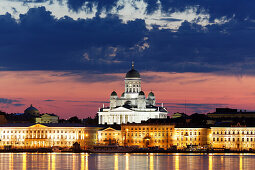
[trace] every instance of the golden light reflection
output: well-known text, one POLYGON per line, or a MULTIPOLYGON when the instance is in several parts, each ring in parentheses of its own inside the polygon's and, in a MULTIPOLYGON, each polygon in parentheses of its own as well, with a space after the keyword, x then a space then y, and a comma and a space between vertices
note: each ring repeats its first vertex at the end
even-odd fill
POLYGON ((85 164, 84 159, 85 161, 85 157, 83 152, 81 155, 81 170, 85 170, 85 165, 84 167, 85 164))
POLYGON ((81 155, 81 170, 88 170, 88 153, 84 154, 83 152, 81 155))
POLYGON ((56 166, 55 167, 56 159, 56 154, 54 152, 51 156, 51 162, 52 160, 51 165, 52 165, 51 169, 54 170, 55 170, 56 166))
POLYGON ((88 170, 88 153, 86 153, 85 160, 85 170, 88 170))
POLYGON ((153 158, 154 160, 154 155, 152 154, 151 153, 149 157, 150 157, 149 161, 150 159, 150 170, 153 170, 154 168, 154 162, 153 158))
POLYGON ((213 170, 213 158, 212 154, 209 154, 209 169, 208 167, 209 170, 213 170))
POLYGON ((72 164, 73 163, 72 169, 75 170, 76 168, 76 158, 75 154, 72 154, 72 162, 73 160, 72 164))
POLYGON ((118 170, 118 154, 115 154, 114 159, 114 170, 118 170))
POLYGON ((23 153, 22 158, 22 169, 25 170, 27 169, 26 165, 27 163, 26 156, 27 158, 27 153, 23 153))
POLYGON ((128 170, 129 170, 129 156, 130 156, 127 152, 126 154, 126 164, 124 165, 126 165, 125 169, 128 170))
POLYGON ((239 161, 239 170, 243 170, 243 156, 241 154, 239 161))
POLYGON ((175 170, 179 170, 179 156, 178 153, 175 157, 175 170))
POLYGON ((13 153, 10 154, 9 163, 9 170, 13 170, 13 153))

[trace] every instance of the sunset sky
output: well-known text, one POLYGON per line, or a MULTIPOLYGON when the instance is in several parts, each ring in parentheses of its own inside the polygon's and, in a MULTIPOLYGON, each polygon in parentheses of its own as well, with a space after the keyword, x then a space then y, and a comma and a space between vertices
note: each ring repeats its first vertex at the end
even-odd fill
POLYGON ((131 61, 135 61, 135 68, 141 73, 142 83, 142 88, 146 95, 152 90, 155 94, 157 104, 165 103, 170 115, 175 112, 185 112, 185 104, 187 114, 213 112, 216 107, 227 107, 255 111, 255 1, 227 0, 128 0, 0 0, 0 110, 10 113, 22 113, 31 103, 43 113, 55 113, 64 118, 75 116, 82 118, 95 115, 99 107, 103 105, 108 105, 110 93, 114 90, 120 95, 124 90, 124 80, 125 74, 131 67, 131 61))

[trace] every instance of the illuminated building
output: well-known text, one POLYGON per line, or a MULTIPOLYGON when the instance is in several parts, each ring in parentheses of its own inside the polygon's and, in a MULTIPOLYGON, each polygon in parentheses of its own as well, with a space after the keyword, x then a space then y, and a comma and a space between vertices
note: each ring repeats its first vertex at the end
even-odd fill
POLYGON ((190 146, 191 147, 203 148, 208 146, 209 129, 207 128, 175 128, 174 143, 177 147, 177 149, 184 149, 190 146))
POLYGON ((211 135, 210 140, 212 148, 223 148, 233 150, 244 150, 255 149, 255 127, 211 127, 211 135))
POLYGON ((155 105, 155 97, 153 92, 149 93, 147 99, 145 94, 142 90, 141 85, 141 80, 139 72, 134 69, 134 65, 132 63, 132 69, 127 72, 125 79, 125 90, 119 98, 115 91, 112 92, 110 98, 110 106, 101 108, 98 113, 99 117, 99 124, 115 124, 129 123, 127 122, 134 123, 141 123, 141 121, 145 121, 151 118, 163 118, 161 119, 167 118, 167 109, 162 106, 160 107, 155 105))
POLYGON ((122 124, 121 128, 123 139, 124 144, 128 146, 138 146, 142 148, 153 147, 157 147, 166 149, 171 147, 174 143, 173 138, 174 140, 174 125, 168 124, 154 124, 144 123, 138 124, 134 123, 130 123, 128 124, 122 124))
POLYGON ((123 141, 121 140, 123 140, 121 130, 117 130, 113 128, 109 127, 108 128, 101 130, 98 131, 98 142, 99 144, 108 145, 115 144, 119 145, 123 145, 123 141))
POLYGON ((72 147, 75 142, 80 144, 81 148, 85 148, 90 147, 97 142, 97 131, 101 128, 93 127, 84 127, 80 125, 74 124, 35 124, 31 125, 25 124, 7 124, 0 127, 0 148, 10 147, 13 148, 34 149, 37 148, 48 148, 56 146, 61 147, 72 147))
POLYGON ((36 117, 35 119, 36 123, 58 123, 59 117, 57 115, 53 114, 43 114, 39 117, 36 117))

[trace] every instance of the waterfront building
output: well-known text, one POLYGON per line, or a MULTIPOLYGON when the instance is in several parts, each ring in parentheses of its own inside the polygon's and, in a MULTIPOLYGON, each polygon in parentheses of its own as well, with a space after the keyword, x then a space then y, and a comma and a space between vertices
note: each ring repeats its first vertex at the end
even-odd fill
POLYGON ((174 141, 174 145, 178 146, 177 147, 177 149, 184 149, 189 147, 194 148, 199 148, 199 149, 203 148, 207 148, 209 145, 209 139, 210 129, 208 128, 200 128, 182 127, 180 128, 175 128, 174 141))
POLYGON ((139 123, 141 124, 133 123, 129 123, 127 124, 123 124, 122 123, 121 128, 123 139, 123 141, 124 145, 129 146, 137 146, 141 148, 156 147, 162 148, 166 149, 172 147, 174 144, 174 140, 173 142, 174 136, 174 125, 170 124, 161 123, 139 123))
POLYGON ((62 147, 72 147, 74 143, 80 144, 81 148, 88 148, 94 145, 97 141, 97 131, 102 128, 96 127, 85 127, 79 124, 7 124, 0 126, 0 149, 6 148, 10 148, 33 149, 41 148, 62 147))
POLYGON ((103 145, 123 145, 123 136, 121 132, 121 130, 114 129, 114 128, 109 127, 98 131, 98 144, 103 145))
POLYGON ((224 149, 237 150, 246 150, 255 149, 255 127, 245 127, 238 126, 234 127, 211 127, 211 135, 210 139, 211 147, 214 148, 224 149))
POLYGON ((123 124, 130 123, 141 123, 141 121, 145 121, 151 118, 159 118, 166 119, 168 113, 166 109, 162 106, 156 106, 156 102, 154 93, 152 92, 149 93, 147 99, 145 94, 142 90, 140 73, 134 69, 134 65, 132 62, 132 69, 126 73, 125 82, 125 89, 119 98, 115 91, 112 92, 110 96, 110 106, 106 107, 100 108, 98 112, 99 118, 99 124, 120 124, 125 123, 123 124))
POLYGON ((57 115, 53 114, 49 114, 45 113, 47 114, 42 114, 40 117, 36 117, 35 119, 36 123, 58 123, 59 117, 57 115))

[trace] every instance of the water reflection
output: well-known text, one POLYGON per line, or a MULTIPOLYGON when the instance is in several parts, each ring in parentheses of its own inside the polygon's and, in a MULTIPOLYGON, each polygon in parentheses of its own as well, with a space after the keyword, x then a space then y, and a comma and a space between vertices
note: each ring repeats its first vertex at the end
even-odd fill
POLYGON ((239 161, 239 170, 243 170, 243 158, 241 154, 239 161))
POLYGON ((115 154, 114 159, 114 170, 118 170, 118 154, 115 154))
POLYGON ((209 168, 207 169, 212 170, 213 170, 213 156, 210 152, 209 157, 209 161, 208 165, 209 163, 209 168))
POLYGON ((153 170, 154 168, 154 158, 153 153, 151 153, 149 158, 150 162, 150 170, 153 170))
POLYGON ((175 163, 175 170, 179 170, 179 156, 178 153, 175 157, 174 161, 175 163))
POLYGON ((45 154, 35 153, 0 153, 0 169, 22 170, 33 169, 53 170, 62 169, 82 169, 80 170, 97 169, 101 170, 108 169, 113 169, 117 170, 122 169, 128 170, 137 169, 148 169, 152 170, 159 169, 169 169, 182 170, 189 169, 193 170, 198 169, 204 169, 215 170, 228 169, 251 170, 255 169, 255 154, 125 154, 127 153, 121 154, 107 154, 69 153, 49 153, 45 154))
POLYGON ((23 153, 22 160, 22 169, 25 170, 27 169, 27 165, 26 167, 27 164, 27 162, 26 158, 27 154, 25 153, 23 153))
POLYGON ((127 152, 126 154, 126 163, 125 163, 126 165, 125 169, 128 170, 129 170, 129 156, 130 156, 127 152))

